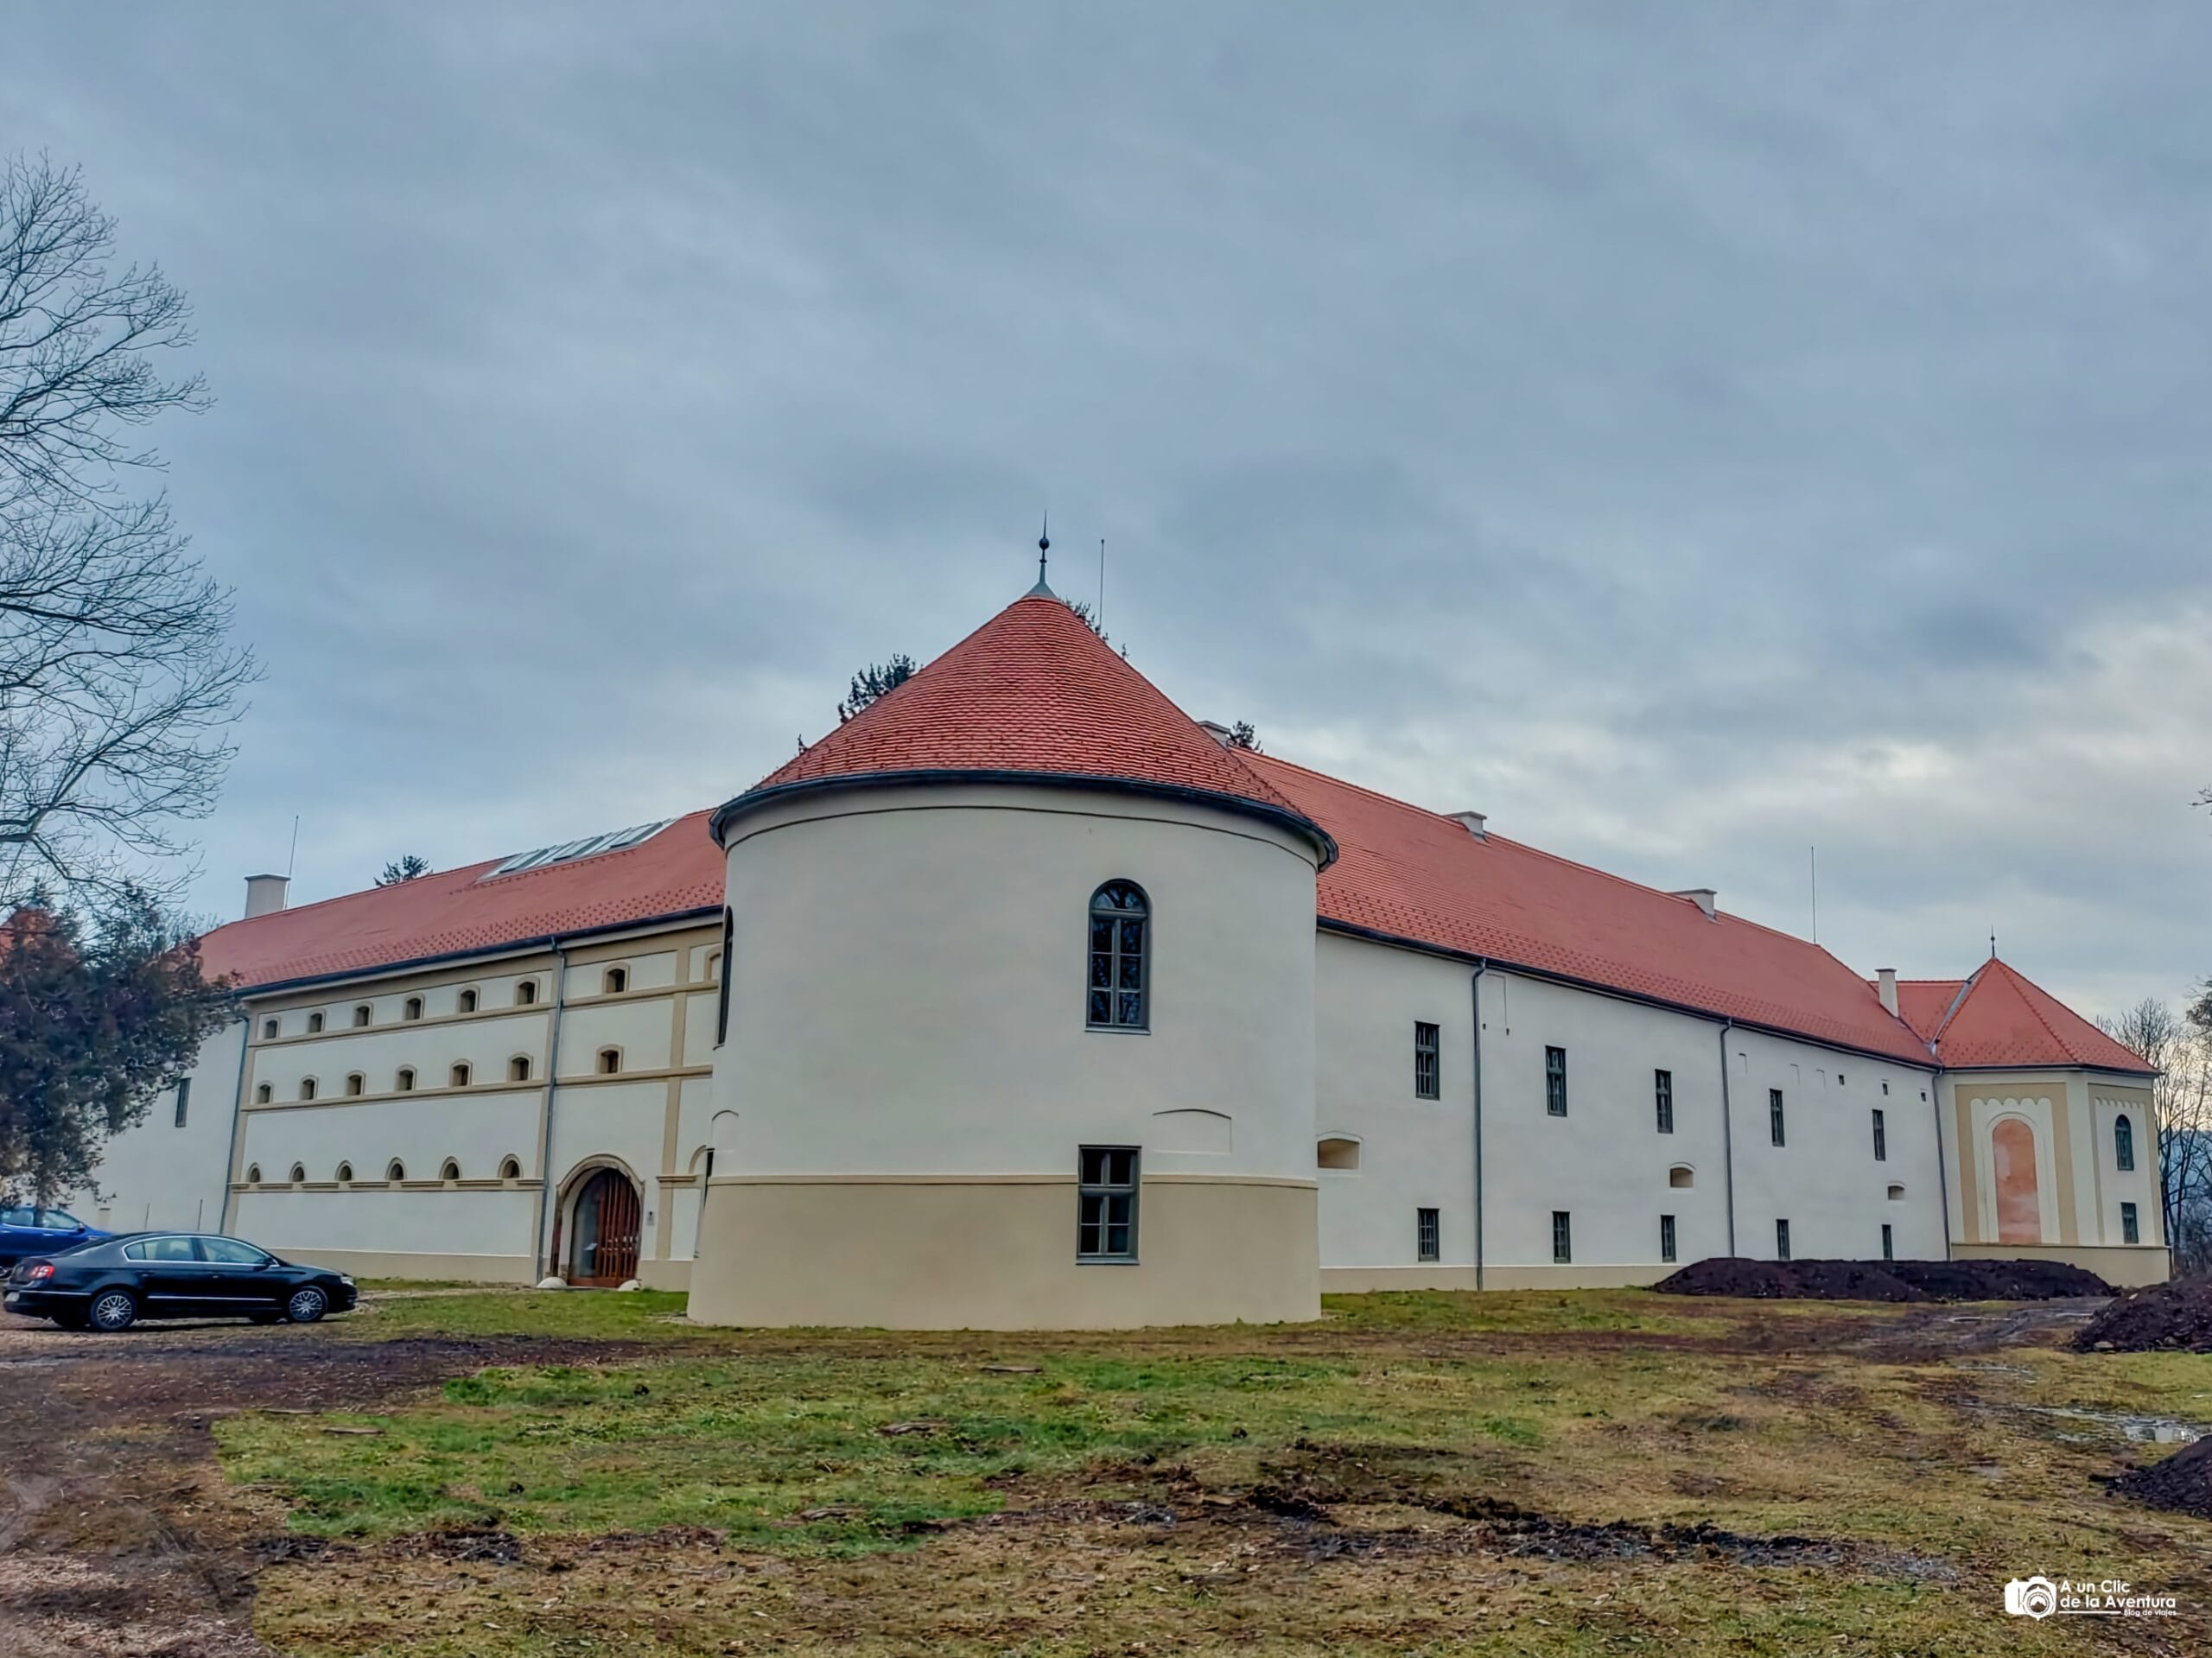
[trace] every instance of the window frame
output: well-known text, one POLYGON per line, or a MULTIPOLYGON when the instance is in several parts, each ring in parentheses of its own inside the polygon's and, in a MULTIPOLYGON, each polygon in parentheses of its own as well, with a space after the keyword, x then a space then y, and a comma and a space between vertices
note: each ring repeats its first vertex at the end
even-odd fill
POLYGON ((1440 1023, 1416 1020, 1414 1024, 1414 1097, 1421 1100, 1440 1100, 1440 1023))
POLYGON ((423 996, 410 996, 403 1002, 402 1017, 404 1022, 420 1021, 424 1016, 424 1001, 423 996))
POLYGON ((1673 1079, 1671 1069, 1654 1068, 1654 1096, 1656 1133, 1672 1135, 1675 1131, 1675 1121, 1673 1079))
POLYGON ((603 971, 601 992, 603 995, 618 995, 625 994, 629 990, 629 970, 626 964, 619 963, 607 967, 603 971))
POLYGON ((1776 1260, 1779 1262, 1787 1262, 1794 1260, 1789 1221, 1787 1217, 1776 1217, 1776 1260))
POLYGON ((1141 1172, 1141 1148, 1134 1146, 1087 1145, 1078 1147, 1077 1262, 1083 1265, 1135 1265, 1139 1261, 1141 1172), (1113 1218, 1113 1201, 1121 1197, 1128 1202, 1121 1224, 1126 1230, 1126 1250, 1116 1252, 1103 1248, 1087 1252, 1084 1247, 1084 1231, 1095 1229, 1101 1246, 1110 1241, 1111 1229, 1117 1223, 1113 1218), (1112 1159, 1127 1157, 1127 1181, 1114 1181, 1115 1166, 1112 1159), (1093 1178, 1092 1158, 1108 1159, 1098 1167, 1100 1178, 1093 1178), (1092 1202, 1100 1204, 1096 1220, 1090 1219, 1092 1202))
POLYGON ((1104 1033, 1149 1034, 1155 911, 1146 888, 1131 879, 1117 877, 1103 881, 1093 890, 1086 905, 1084 938, 1085 1030, 1104 1033), (1135 950, 1137 983, 1133 990, 1121 982, 1127 955, 1125 927, 1133 923, 1140 929, 1135 950), (1101 955, 1096 942, 1096 928, 1103 920, 1109 924, 1109 948, 1103 956, 1107 964, 1107 983, 1102 987, 1092 982, 1101 955), (1135 895, 1138 907, 1134 910, 1114 904, 1102 910, 1100 899, 1118 888, 1135 895), (1135 994, 1137 1017, 1133 1020, 1119 1019, 1124 998, 1135 994), (1108 1017, 1103 1020, 1095 1018, 1095 995, 1105 995, 1108 1017))
POLYGON ((1885 1113, 1882 1108, 1874 1108, 1872 1111, 1872 1134, 1874 1161, 1884 1162, 1887 1161, 1885 1113))
POLYGON ((188 1076, 179 1077, 175 1092, 173 1128, 184 1128, 188 1124, 192 1078, 188 1076))
POLYGON ((1770 1145, 1775 1147, 1786 1147, 1786 1102, 1783 1089, 1778 1087, 1771 1087, 1768 1089, 1770 1145))
POLYGON ((1893 1223, 1882 1223, 1880 1229, 1882 1248, 1882 1259, 1885 1261, 1894 1261, 1894 1236, 1893 1223))
POLYGON ((1660 1244, 1662 1262, 1669 1265, 1678 1261, 1679 1244, 1677 1218, 1674 1214, 1662 1214, 1660 1217, 1660 1244))
POLYGON ((718 1049, 727 1044, 732 1009, 731 975, 734 927, 734 908, 725 905, 722 919, 722 941, 720 954, 720 971, 716 976, 717 990, 716 1031, 715 1046, 718 1049))
POLYGON ((1545 1104, 1547 1115, 1563 1119, 1568 1115, 1568 1102, 1567 1066, 1567 1051, 1564 1046, 1546 1045, 1545 1052, 1545 1104))
POLYGON ((2122 1111, 2115 1115, 2113 1125, 2113 1140, 2116 1171, 2123 1172, 2133 1172, 2136 1168, 2133 1127, 2131 1114, 2122 1111))
POLYGON ((369 1004, 358 1004, 353 1009, 352 1028, 366 1028, 372 1025, 373 1017, 372 1007, 369 1004))
POLYGON ((2133 1201, 2124 1201, 2120 1204, 2123 1245, 2139 1245, 2141 1241, 2139 1207, 2133 1201))
POLYGON ((1416 1207, 1416 1261, 1421 1263, 1440 1263, 1440 1209, 1434 1207, 1416 1207))
POLYGON ((1573 1261, 1572 1247, 1571 1211, 1551 1211, 1552 1261, 1554 1265, 1570 1265, 1573 1261))

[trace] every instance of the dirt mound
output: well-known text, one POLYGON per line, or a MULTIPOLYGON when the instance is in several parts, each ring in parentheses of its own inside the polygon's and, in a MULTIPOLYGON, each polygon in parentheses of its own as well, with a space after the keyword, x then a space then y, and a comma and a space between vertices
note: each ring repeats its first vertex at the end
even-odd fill
POLYGON ((1837 1260, 1765 1261, 1714 1256, 1687 1266, 1654 1286, 1660 1293, 1764 1299, 1846 1299, 1890 1302, 1976 1300, 2027 1300, 2111 1294, 2111 1287, 2093 1274, 2063 1262, 2028 1261, 1881 1261, 1837 1260))
POLYGON ((2101 1312, 2078 1332, 2072 1344, 2078 1350, 2141 1351, 2167 1350, 2212 1352, 2212 1280, 2198 1278, 2171 1281, 2128 1293, 2101 1312))
POLYGON ((2110 1490, 2150 1507, 2212 1518, 2212 1437, 2192 1443, 2164 1460, 2132 1471, 2110 1482, 2110 1490))

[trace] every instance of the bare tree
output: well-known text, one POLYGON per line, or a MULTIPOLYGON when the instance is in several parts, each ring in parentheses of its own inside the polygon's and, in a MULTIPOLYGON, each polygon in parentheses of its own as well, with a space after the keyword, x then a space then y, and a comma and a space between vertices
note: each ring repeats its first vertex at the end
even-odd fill
POLYGON ((162 465, 134 434, 160 413, 204 410, 209 397, 199 374, 166 375, 160 359, 192 344, 188 302, 155 266, 115 267, 115 221, 91 202, 78 172, 19 156, 0 163, 0 897, 12 900, 33 889, 114 894, 144 879, 151 863, 181 851, 175 827, 212 810, 232 752, 226 735, 255 672, 250 655, 230 644, 231 596, 206 576, 160 494, 134 494, 130 480, 162 465))
POLYGON ((2160 1070, 2153 1089, 2164 1236, 2173 1251, 2176 1271, 2212 1270, 2212 993, 2208 993, 2180 1014, 2156 998, 2145 998, 2114 1018, 2100 1018, 2099 1026, 2160 1070))

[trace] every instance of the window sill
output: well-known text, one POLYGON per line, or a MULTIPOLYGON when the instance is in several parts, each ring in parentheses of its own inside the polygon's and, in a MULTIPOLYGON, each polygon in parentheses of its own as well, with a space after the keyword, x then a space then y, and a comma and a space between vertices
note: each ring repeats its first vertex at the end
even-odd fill
POLYGON ((1078 1266, 1124 1266, 1132 1267, 1141 1264, 1136 1256, 1079 1255, 1075 1259, 1078 1266))

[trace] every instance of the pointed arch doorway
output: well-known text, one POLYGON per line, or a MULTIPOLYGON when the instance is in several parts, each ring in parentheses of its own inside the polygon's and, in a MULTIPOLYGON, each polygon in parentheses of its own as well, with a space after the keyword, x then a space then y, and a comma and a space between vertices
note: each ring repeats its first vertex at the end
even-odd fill
POLYGON ((602 1166, 582 1176, 565 1209, 565 1246, 556 1236, 556 1252, 562 1263, 562 1274, 572 1286, 604 1287, 616 1286, 637 1276, 641 1229, 641 1203, 637 1187, 621 1170, 602 1166))

